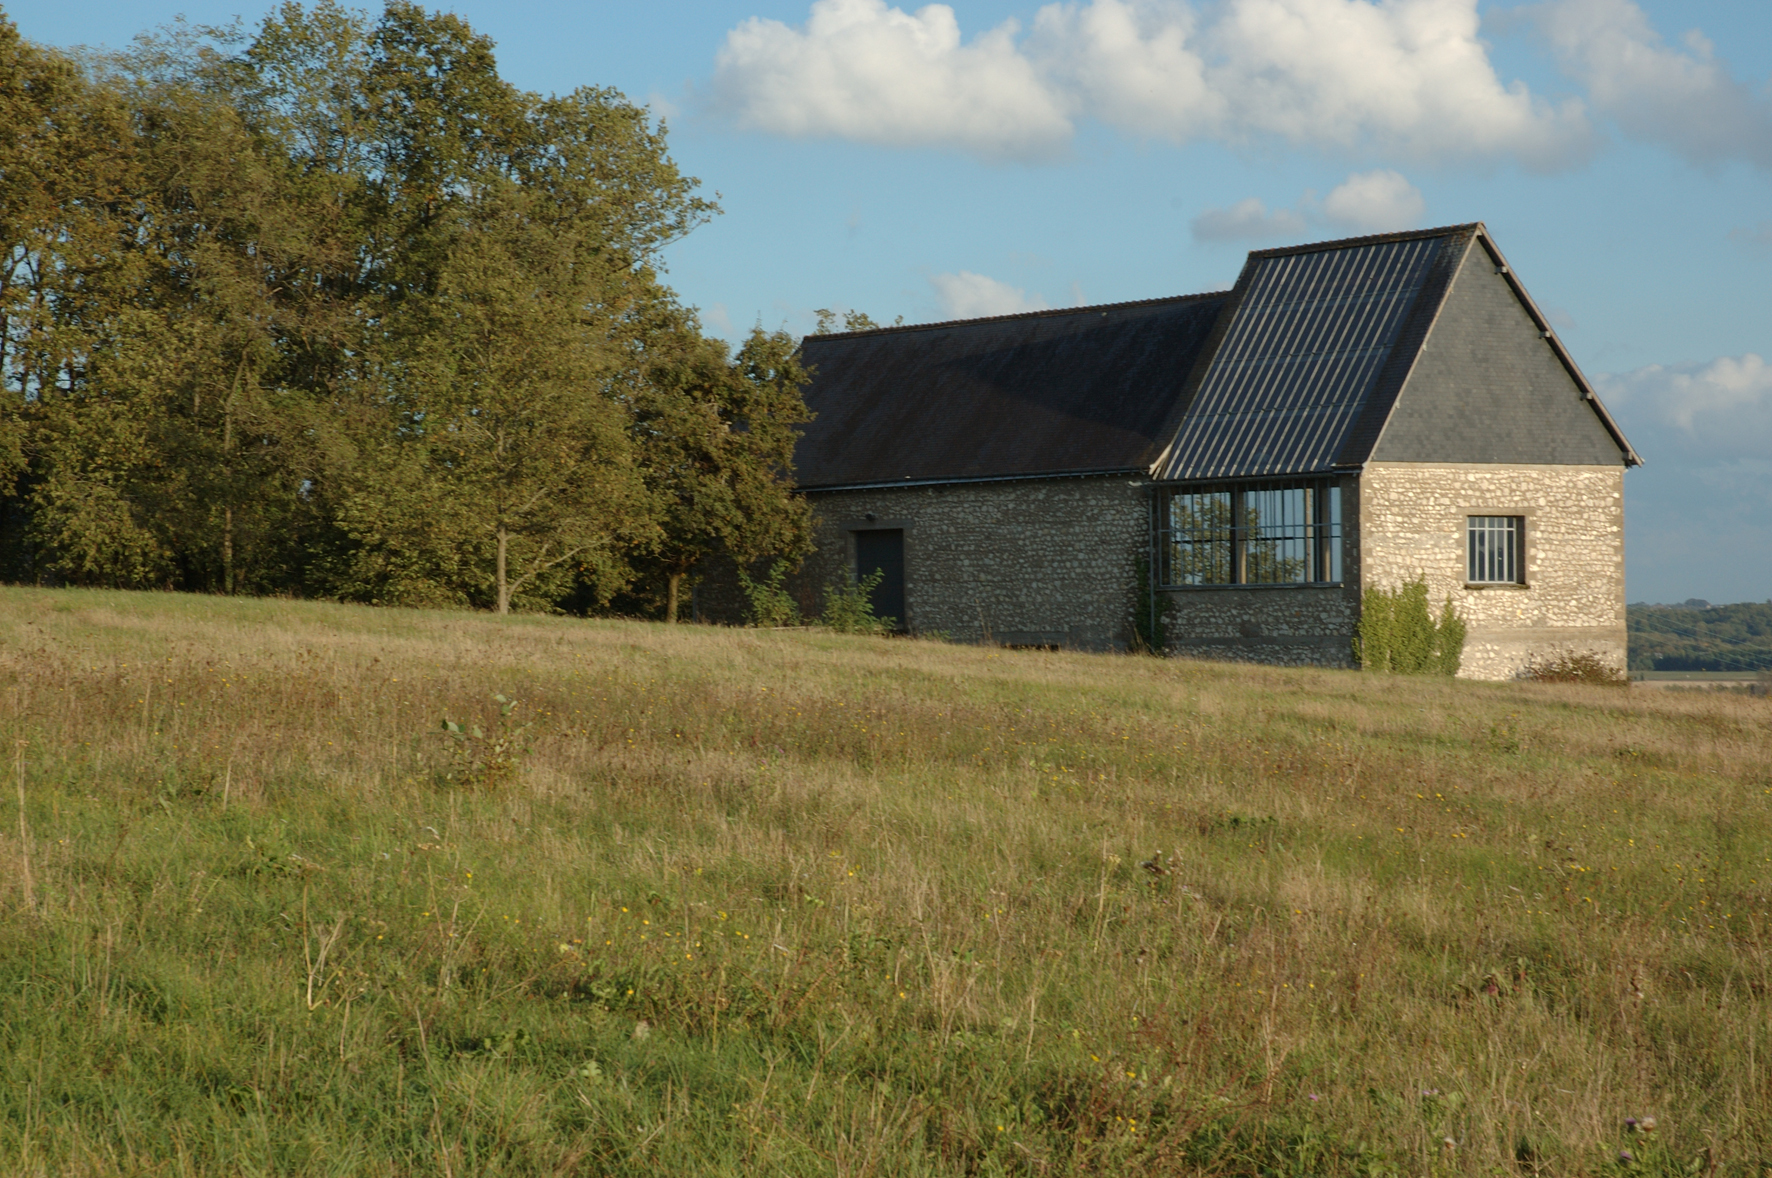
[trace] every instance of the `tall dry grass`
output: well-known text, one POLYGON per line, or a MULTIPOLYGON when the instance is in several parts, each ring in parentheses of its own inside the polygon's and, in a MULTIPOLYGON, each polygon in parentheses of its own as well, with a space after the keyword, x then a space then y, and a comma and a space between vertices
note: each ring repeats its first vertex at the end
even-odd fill
POLYGON ((1758 1173, 1772 1162, 1766 941, 1772 889, 1772 702, 1564 685, 1503 685, 962 647, 899 640, 107 593, 0 590, 0 734, 23 809, 0 843, 0 1171, 22 1174, 1441 1174, 1758 1173))

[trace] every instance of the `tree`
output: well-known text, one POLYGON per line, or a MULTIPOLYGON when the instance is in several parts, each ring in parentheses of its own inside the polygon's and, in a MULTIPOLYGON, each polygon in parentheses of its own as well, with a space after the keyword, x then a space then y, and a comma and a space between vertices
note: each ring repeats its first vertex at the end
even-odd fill
POLYGON ((759 334, 736 361, 701 332, 658 277, 658 251, 719 211, 670 160, 663 123, 607 88, 541 98, 500 78, 491 42, 458 18, 397 0, 375 18, 323 2, 282 4, 245 44, 234 30, 176 25, 122 53, 73 60, 29 45, 0 17, 0 24, 0 386, 0 527, 24 557, 10 569, 61 581, 233 591, 300 590, 373 601, 550 609, 572 585, 605 602, 642 560, 675 559, 685 544, 750 553, 797 551, 805 513, 787 491, 793 425, 804 413, 786 339, 759 334), (667 535, 662 509, 681 502, 706 505, 711 523, 678 512, 667 535))
POLYGON ((361 547, 358 576, 404 547, 405 564, 428 547, 434 556, 426 579, 452 585, 462 598, 507 612, 520 596, 539 606, 559 597, 571 575, 588 576, 606 595, 625 578, 627 550, 652 539, 652 511, 626 435, 622 409, 602 392, 614 353, 585 320, 591 297, 574 240, 529 214, 531 196, 512 185, 482 201, 471 229, 464 226, 436 277, 434 296, 408 306, 388 351, 387 385, 403 419, 401 429, 385 451, 390 462, 346 499, 349 526, 361 547), (410 518, 416 506, 428 517, 421 522, 410 518))
POLYGON ((37 573, 72 582, 222 589, 283 587, 293 544, 287 517, 295 481, 289 468, 290 414, 275 402, 282 340, 294 334, 286 291, 310 252, 301 203, 290 198, 286 160, 250 132, 223 85, 225 73, 201 44, 208 31, 179 28, 169 37, 144 39, 127 54, 89 57, 83 71, 59 58, 61 106, 27 161, 46 197, 14 238, 14 271, 31 275, 21 314, 7 316, 13 337, 3 367, 24 469, 18 492, 37 573))
POLYGON ((721 553, 743 567, 774 556, 795 565, 810 548, 810 512, 803 499, 793 493, 792 456, 798 426, 811 419, 800 393, 808 379, 790 336, 755 328, 734 359, 722 342, 703 338, 691 317, 679 314, 671 330, 654 335, 675 345, 656 352, 635 391, 633 428, 647 482, 660 505, 662 534, 649 562, 664 582, 666 623, 678 621, 684 579, 700 564, 721 553))
MULTIPOLYGON (((878 330, 885 326, 874 320, 865 312, 851 309, 842 313, 842 332, 852 332, 878 330)), ((826 307, 815 310, 815 323, 814 334, 829 334, 837 330, 838 313, 826 307)), ((904 322, 904 316, 898 315, 890 326, 901 326, 904 322)))

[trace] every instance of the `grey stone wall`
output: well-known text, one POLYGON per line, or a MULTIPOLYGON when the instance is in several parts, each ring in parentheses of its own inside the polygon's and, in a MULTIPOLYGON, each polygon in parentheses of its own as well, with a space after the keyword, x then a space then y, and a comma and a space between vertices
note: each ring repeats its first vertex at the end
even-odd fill
POLYGON ((1095 476, 915 487, 807 492, 815 513, 815 552, 796 581, 796 592, 806 613, 817 613, 823 585, 854 573, 854 532, 869 527, 904 528, 906 623, 913 633, 944 633, 953 640, 1100 650, 1125 648, 1136 558, 1147 546, 1149 483, 1138 476, 1095 476))
POLYGON ((1346 586, 1299 586, 1192 589, 1166 593, 1173 605, 1169 621, 1169 648, 1174 654, 1198 657, 1288 665, 1351 666, 1352 639, 1358 619, 1357 591, 1346 586))
POLYGON ((1558 651, 1593 652, 1623 672, 1626 649, 1623 556, 1623 466, 1370 463, 1361 476, 1358 495, 1363 522, 1361 586, 1390 588, 1423 576, 1435 606, 1449 594, 1469 628, 1461 676, 1488 679, 1515 678, 1532 659, 1558 651), (1525 580, 1522 585, 1476 586, 1466 584, 1466 525, 1468 515, 1525 516, 1525 580))

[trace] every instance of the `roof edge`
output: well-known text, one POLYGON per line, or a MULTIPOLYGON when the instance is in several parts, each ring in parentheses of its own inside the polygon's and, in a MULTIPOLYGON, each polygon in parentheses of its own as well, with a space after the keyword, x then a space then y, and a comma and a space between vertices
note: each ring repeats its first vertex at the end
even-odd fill
POLYGON ((1525 308, 1545 341, 1549 343, 1553 352, 1580 389, 1583 396, 1622 452, 1626 468, 1644 465, 1643 461, 1599 398, 1595 390, 1523 285, 1484 226, 1478 223, 1476 235, 1517 298, 1525 308))
POLYGON ((1424 349, 1446 305, 1454 285, 1483 230, 1480 222, 1451 231, 1436 257, 1370 395, 1369 402, 1335 457, 1335 466, 1362 466, 1376 451, 1424 349))
POLYGON ((825 340, 846 339, 940 329, 984 323, 1052 317, 1203 300, 1227 296, 1228 291, 1209 291, 1191 294, 1062 308, 1051 308, 1008 314, 912 324, 887 325, 866 330, 807 334, 803 340, 825 340))
POLYGON ((965 476, 944 476, 921 478, 906 477, 896 481, 878 480, 854 483, 802 485, 793 488, 799 493, 870 490, 989 483, 1135 475, 1149 479, 1149 467, 1135 466, 1108 468, 1019 473, 999 475, 965 476))
POLYGON ((1246 260, 1234 284, 1201 346, 1183 382, 1180 393, 1158 432, 1148 468, 1154 477, 1169 465, 1189 411, 1246 297, 1255 272, 1254 257, 1252 253, 1246 260))
POLYGON ((1474 232, 1480 235, 1487 235, 1485 223, 1478 221, 1417 230, 1401 231, 1250 251, 1247 257, 1250 261, 1374 245, 1450 236, 1463 232, 1474 232))

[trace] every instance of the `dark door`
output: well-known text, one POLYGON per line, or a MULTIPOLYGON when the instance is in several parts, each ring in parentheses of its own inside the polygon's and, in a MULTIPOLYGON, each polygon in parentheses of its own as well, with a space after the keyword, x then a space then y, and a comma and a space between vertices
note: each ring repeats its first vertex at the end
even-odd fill
POLYGON ((904 601, 904 534, 902 529, 857 531, 855 537, 858 580, 865 580, 877 571, 883 574, 869 596, 875 617, 893 619, 894 628, 902 630, 906 628, 904 601))

